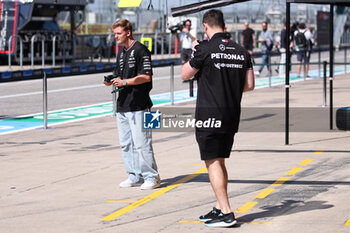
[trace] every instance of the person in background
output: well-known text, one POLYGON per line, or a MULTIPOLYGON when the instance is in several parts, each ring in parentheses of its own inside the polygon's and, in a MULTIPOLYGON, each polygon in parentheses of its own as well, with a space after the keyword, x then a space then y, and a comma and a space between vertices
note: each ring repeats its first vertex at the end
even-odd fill
POLYGON ((252 58, 253 64, 254 62, 254 60, 252 56, 253 52, 253 48, 254 48, 256 43, 255 40, 255 31, 249 27, 249 22, 245 22, 244 27, 245 25, 245 29, 242 32, 242 46, 246 49, 247 49, 252 58))
POLYGON ((298 25, 298 29, 294 32, 294 39, 293 44, 297 54, 297 59, 298 63, 297 68, 297 77, 300 78, 302 64, 304 61, 304 77, 309 77, 308 73, 309 71, 309 65, 312 49, 313 41, 312 43, 313 36, 310 30, 306 27, 305 23, 301 23, 298 25))
POLYGON ((273 47, 273 42, 274 42, 272 33, 268 30, 268 24, 266 21, 262 23, 262 31, 259 37, 259 38, 258 42, 261 43, 261 44, 262 63, 259 69, 258 75, 260 76, 266 64, 268 71, 270 76, 272 74, 271 70, 270 61, 271 52, 273 47))
POLYGON ((179 35, 179 38, 181 42, 182 47, 181 54, 181 59, 182 63, 184 63, 188 61, 191 57, 192 51, 192 43, 196 38, 193 36, 192 36, 190 32, 191 28, 191 20, 188 19, 183 22, 183 28, 179 35))
POLYGON ((285 22, 282 31, 281 29, 280 36, 280 51, 281 55, 280 60, 279 64, 280 63, 279 67, 277 71, 278 71, 280 77, 284 77, 285 73, 286 59, 286 46, 287 42, 286 31, 286 24, 285 22))
MULTIPOLYGON (((294 48, 294 42, 293 44, 294 38, 294 34, 295 32, 298 28, 299 22, 295 22, 291 25, 290 30, 290 52, 291 50, 289 60, 292 61, 292 57, 294 49, 293 46, 294 48)), ((292 66, 290 63, 289 65, 289 69, 291 72, 292 68, 292 66)))

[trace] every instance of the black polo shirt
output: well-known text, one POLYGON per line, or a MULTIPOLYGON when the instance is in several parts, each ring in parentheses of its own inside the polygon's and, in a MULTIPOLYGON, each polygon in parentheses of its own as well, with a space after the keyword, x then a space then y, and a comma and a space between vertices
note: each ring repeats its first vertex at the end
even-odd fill
MULTIPOLYGON (((152 75, 152 68, 151 55, 149 51, 146 46, 137 41, 133 41, 135 42, 127 49, 125 47, 118 52, 116 68, 114 74, 123 79, 127 79, 132 78, 138 75, 145 74, 152 75)), ((126 86, 123 90, 119 91, 119 95, 117 101, 117 112, 127 112, 144 110, 153 106, 152 102, 150 98, 149 93, 152 88, 152 81, 150 82, 138 85, 126 86)))
POLYGON ((196 46, 189 63, 191 67, 199 70, 196 76, 198 79, 198 89, 196 111, 196 120, 204 121, 209 119, 214 120, 220 120, 222 123, 220 128, 196 128, 196 130, 208 130, 218 132, 237 132, 239 124, 241 108, 241 101, 247 70, 252 68, 251 58, 247 50, 243 48, 235 42, 229 39, 225 33, 217 33, 208 41, 204 41, 196 46))

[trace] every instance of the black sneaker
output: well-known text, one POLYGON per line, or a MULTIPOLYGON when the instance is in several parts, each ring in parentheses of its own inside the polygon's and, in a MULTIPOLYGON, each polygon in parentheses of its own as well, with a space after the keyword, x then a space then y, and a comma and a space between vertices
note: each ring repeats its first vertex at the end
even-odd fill
POLYGON ((208 213, 208 214, 200 216, 199 219, 199 220, 204 222, 212 220, 218 217, 218 215, 222 213, 221 210, 218 209, 214 207, 213 210, 208 213))
POLYGON ((233 213, 232 211, 231 213, 227 214, 220 213, 217 218, 205 222, 205 225, 209 227, 230 227, 236 224, 237 222, 233 213))

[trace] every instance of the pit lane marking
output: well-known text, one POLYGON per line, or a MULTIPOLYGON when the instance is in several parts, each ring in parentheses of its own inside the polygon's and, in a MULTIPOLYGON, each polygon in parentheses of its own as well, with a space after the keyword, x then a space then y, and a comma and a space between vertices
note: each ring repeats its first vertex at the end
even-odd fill
POLYGON ((140 206, 171 190, 188 181, 194 178, 203 173, 207 172, 207 169, 208 168, 204 167, 199 170, 177 181, 172 184, 165 187, 131 204, 107 216, 101 219, 101 221, 111 221, 140 206))

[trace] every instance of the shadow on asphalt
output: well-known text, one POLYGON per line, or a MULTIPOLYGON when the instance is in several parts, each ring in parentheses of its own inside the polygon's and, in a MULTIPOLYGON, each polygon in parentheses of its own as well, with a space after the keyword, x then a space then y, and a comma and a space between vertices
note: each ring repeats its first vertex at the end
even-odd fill
MULTIPOLYGON (((346 185, 350 185, 350 181, 315 181, 309 180, 305 181, 299 180, 290 180, 292 181, 287 181, 282 185, 308 185, 327 186, 346 185)), ((232 180, 227 181, 231 184, 265 184, 269 185, 272 184, 276 182, 276 180, 232 180)), ((166 179, 162 179, 162 183, 160 187, 161 188, 163 188, 174 183, 179 180, 189 175, 180 175, 182 176, 177 176, 173 178, 166 179)), ((209 178, 207 173, 203 174, 201 174, 187 182, 186 183, 200 182, 203 183, 210 183, 209 178)))
POLYGON ((275 217, 280 216, 289 215, 301 212, 310 211, 316 210, 327 209, 334 207, 334 205, 328 204, 326 204, 326 201, 306 201, 286 200, 279 204, 280 205, 266 206, 260 208, 264 210, 263 211, 255 213, 249 214, 239 217, 239 222, 251 222, 254 220, 264 218, 275 217))

